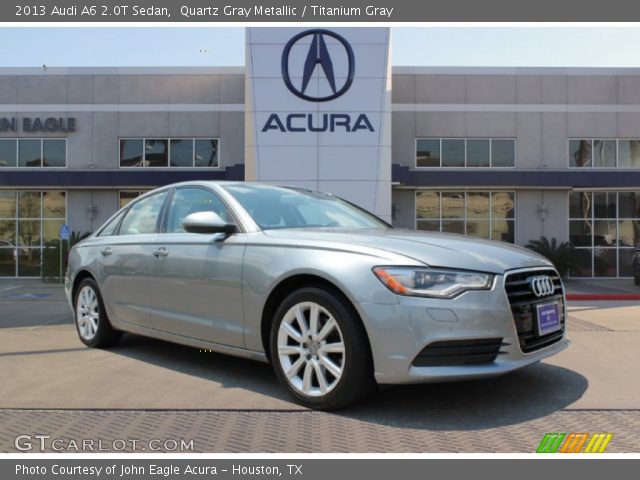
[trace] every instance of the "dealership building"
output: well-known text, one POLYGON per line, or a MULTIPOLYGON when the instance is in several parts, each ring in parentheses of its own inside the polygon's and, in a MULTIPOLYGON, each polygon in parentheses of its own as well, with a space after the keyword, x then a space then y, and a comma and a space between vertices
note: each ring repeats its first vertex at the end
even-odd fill
POLYGON ((630 277, 634 246, 640 246, 640 69, 582 68, 481 68, 393 66, 390 51, 391 34, 389 28, 247 28, 246 33, 246 63, 245 67, 147 68, 0 68, 0 277, 40 277, 47 247, 58 240, 63 223, 76 232, 93 231, 119 208, 149 189, 170 183, 196 179, 256 181, 296 186, 329 192, 357 203, 398 227, 463 234, 522 244, 543 236, 576 246, 571 277, 630 277))

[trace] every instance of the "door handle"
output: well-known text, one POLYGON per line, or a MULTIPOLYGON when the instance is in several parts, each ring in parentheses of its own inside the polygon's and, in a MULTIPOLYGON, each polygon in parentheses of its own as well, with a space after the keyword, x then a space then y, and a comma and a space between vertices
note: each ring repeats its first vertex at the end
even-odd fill
POLYGON ((99 252, 103 255, 101 256, 108 256, 112 254, 112 249, 109 247, 105 247, 99 252))
POLYGON ((165 257, 166 257, 170 254, 169 253, 166 248, 162 247, 154 251, 153 254, 156 258, 165 257))

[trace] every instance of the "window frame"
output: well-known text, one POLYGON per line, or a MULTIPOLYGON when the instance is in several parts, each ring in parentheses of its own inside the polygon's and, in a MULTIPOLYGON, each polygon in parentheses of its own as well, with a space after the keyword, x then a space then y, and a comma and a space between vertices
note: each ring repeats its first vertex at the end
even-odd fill
POLYGON ((15 164, 11 166, 6 166, 0 167, 0 171, 12 169, 38 169, 40 168, 49 170, 50 169, 64 169, 68 168, 68 137, 2 137, 0 140, 7 141, 15 141, 15 164), (48 141, 50 140, 63 141, 65 150, 64 161, 64 166, 44 166, 42 163, 44 156, 44 141, 48 141), (19 164, 20 158, 19 157, 20 151, 19 144, 21 140, 39 141, 40 145, 40 160, 41 164, 36 166, 20 166, 19 164))
POLYGON ((573 276, 570 269, 568 278, 573 279, 598 279, 602 280, 613 279, 631 279, 632 275, 620 276, 620 250, 635 250, 635 246, 631 247, 621 247, 620 242, 620 224, 621 220, 636 220, 633 217, 620 217, 620 193, 629 193, 640 192, 640 189, 622 189, 618 190, 604 189, 575 189, 569 191, 566 196, 567 216, 567 221, 569 237, 569 241, 571 241, 571 221, 590 221, 595 228, 595 221, 614 221, 616 226, 616 237, 614 247, 608 246, 595 245, 595 229, 592 229, 590 246, 574 246, 574 249, 580 251, 590 251, 591 261, 591 276, 573 276), (597 276, 595 266, 595 250, 615 250, 616 264, 615 262, 616 276, 597 276), (615 194, 616 202, 616 214, 614 218, 605 218, 597 216, 595 206, 593 199, 596 193, 611 193, 615 194), (578 218, 571 215, 571 193, 583 194, 584 193, 590 194, 591 198, 591 214, 588 219, 582 218, 578 218))
POLYGON ((40 256, 40 275, 34 276, 18 275, 19 269, 19 257, 15 263, 13 276, 0 276, 0 279, 5 278, 40 278, 42 274, 43 262, 43 253, 46 247, 46 243, 44 237, 44 222, 49 221, 62 221, 64 225, 68 223, 68 213, 69 191, 65 189, 32 189, 21 190, 3 189, 3 191, 14 193, 15 208, 13 213, 13 217, 0 217, 2 221, 10 220, 15 222, 14 231, 17 240, 20 234, 20 221, 40 221, 40 241, 38 246, 13 244, 13 247, 3 247, 3 250, 14 251, 17 255, 20 249, 26 248, 31 249, 38 249, 40 256), (40 212, 39 217, 19 217, 19 193, 38 193, 40 198, 40 212), (64 217, 44 217, 44 193, 49 193, 51 192, 59 192, 64 193, 64 217))
MULTIPOLYGON (((517 233, 517 190, 499 189, 486 189, 470 188, 448 189, 422 188, 414 190, 414 230, 422 232, 428 232, 428 230, 418 230, 418 221, 437 221, 439 225, 438 233, 448 233, 442 231, 443 218, 442 215, 442 194, 460 192, 464 193, 464 217, 459 220, 463 222, 465 236, 470 236, 467 232, 467 226, 468 220, 488 220, 491 234, 494 220, 505 220, 513 223, 513 243, 509 242, 505 242, 513 245, 517 245, 518 236, 517 233), (438 217, 430 219, 426 218, 419 219, 417 213, 417 199, 419 194, 427 192, 437 193, 439 196, 439 202, 438 217), (468 213, 467 196, 470 193, 489 193, 489 218, 473 218, 469 219, 468 213), (513 219, 494 219, 493 212, 493 195, 496 193, 512 193, 514 205, 513 212, 513 219)), ((472 236, 472 238, 480 238, 487 239, 485 237, 472 236)), ((486 240, 495 240, 490 237, 486 240)))
POLYGON ((166 188, 159 190, 153 190, 129 202, 124 208, 124 214, 120 220, 116 230, 113 235, 103 238, 116 237, 121 237, 130 236, 129 234, 123 236, 120 232, 123 221, 126 217, 133 206, 138 203, 144 200, 160 194, 166 193, 167 195, 160 209, 154 230, 154 232, 150 233, 131 234, 131 236, 135 235, 156 235, 161 233, 160 228, 164 220, 164 216, 167 206, 167 202, 172 196, 173 188, 166 188))
MULTIPOLYGON (((591 170, 602 171, 611 170, 634 171, 640 170, 640 166, 636 167, 620 167, 620 151, 619 142, 630 141, 640 141, 640 137, 606 137, 567 137, 566 150, 567 168, 572 170, 583 171, 591 170), (615 157, 615 166, 611 167, 601 167, 595 166, 594 149, 594 141, 614 141, 616 154, 615 157), (576 166, 571 165, 571 141, 589 141, 591 146, 591 159, 590 166, 586 167, 576 166)), ((583 190, 592 192, 598 190, 583 190)), ((607 190, 617 192, 622 190, 607 190)), ((586 277, 577 277, 581 279, 586 277)))
POLYGON ((212 189, 202 185, 183 185, 171 188, 171 193, 163 210, 163 216, 161 225, 161 229, 158 233, 164 235, 181 235, 189 232, 167 232, 166 230, 169 213, 176 191, 186 189, 200 189, 212 194, 222 203, 229 213, 230 217, 238 229, 238 232, 244 232, 244 228, 237 216, 235 212, 224 198, 212 189))
POLYGON ((201 170, 205 169, 212 170, 222 170, 221 155, 221 141, 220 137, 184 137, 178 136, 174 137, 154 136, 134 137, 125 136, 117 138, 118 146, 118 169, 132 169, 143 168, 155 170, 175 169, 188 170, 201 170), (196 145, 196 140, 215 140, 217 143, 217 166, 213 167, 204 167, 195 165, 196 145), (156 166, 146 166, 146 150, 145 146, 147 140, 167 140, 167 150, 168 162, 167 166, 158 167, 156 166), (120 146, 123 140, 138 140, 142 141, 142 166, 132 167, 122 166, 121 150, 120 146), (192 140, 192 162, 191 166, 171 166, 171 142, 174 140, 192 140))
POLYGON ((489 169, 500 169, 504 170, 517 168, 517 137, 453 137, 449 136, 445 137, 427 137, 422 136, 414 138, 414 153, 413 168, 418 169, 434 169, 438 168, 455 170, 466 169, 484 170, 489 169), (443 140, 460 140, 464 141, 464 166, 447 166, 443 165, 443 140), (489 166, 468 166, 468 140, 484 140, 489 142, 489 166), (421 140, 439 141, 439 166, 418 166, 418 142, 421 140), (513 141, 514 162, 512 166, 493 166, 493 141, 513 141))

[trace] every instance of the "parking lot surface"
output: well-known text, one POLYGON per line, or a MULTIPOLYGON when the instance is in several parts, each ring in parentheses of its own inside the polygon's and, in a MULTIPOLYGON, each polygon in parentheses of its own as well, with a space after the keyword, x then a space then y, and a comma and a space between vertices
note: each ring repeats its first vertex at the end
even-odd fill
POLYGON ((568 327, 573 344, 568 350, 546 361, 502 377, 468 382, 385 388, 361 404, 336 413, 312 412, 292 402, 277 382, 268 365, 127 334, 113 350, 87 349, 76 337, 71 313, 59 285, 0 282, 0 452, 16 452, 15 440, 18 435, 48 434, 53 438, 102 440, 111 445, 114 439, 192 439, 192 451, 205 452, 534 452, 545 432, 610 432, 614 435, 607 452, 640 452, 640 384, 637 380, 637 367, 640 363, 640 307, 637 302, 571 303, 568 327))

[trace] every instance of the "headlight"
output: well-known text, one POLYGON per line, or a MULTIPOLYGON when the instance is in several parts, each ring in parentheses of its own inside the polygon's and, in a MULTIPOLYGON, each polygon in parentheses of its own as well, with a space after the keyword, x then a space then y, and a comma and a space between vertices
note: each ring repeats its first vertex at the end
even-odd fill
POLYGON ((469 290, 481 290, 490 289, 493 283, 494 275, 483 273, 413 267, 374 267, 373 271, 383 284, 396 294, 408 296, 419 296, 441 298, 451 298, 469 290))

